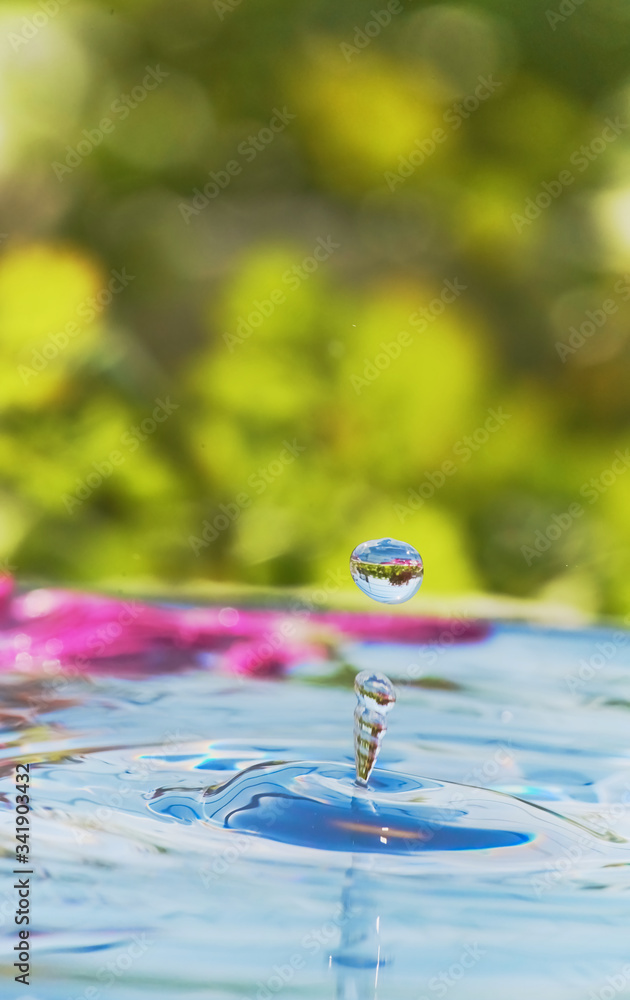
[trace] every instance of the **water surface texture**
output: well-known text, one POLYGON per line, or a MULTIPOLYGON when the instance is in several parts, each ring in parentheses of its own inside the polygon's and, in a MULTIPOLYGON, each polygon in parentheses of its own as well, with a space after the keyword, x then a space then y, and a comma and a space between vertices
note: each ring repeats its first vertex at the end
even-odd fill
POLYGON ((459 1000, 576 1000, 609 997, 613 982, 630 989, 627 917, 630 881, 630 652, 623 634, 604 629, 573 631, 498 624, 456 643, 404 641, 379 641, 372 622, 369 639, 339 633, 322 658, 306 643, 282 676, 264 677, 230 668, 228 647, 155 660, 133 675, 114 658, 84 675, 25 663, 2 674, 2 961, 9 999, 27 994, 35 1000, 240 1000, 272 997, 407 1000, 446 996, 459 1000), (13 984, 14 761, 31 761, 33 892, 33 973, 30 991, 13 984), (368 790, 353 785, 353 681, 356 670, 384 670, 397 686, 397 706, 368 790))

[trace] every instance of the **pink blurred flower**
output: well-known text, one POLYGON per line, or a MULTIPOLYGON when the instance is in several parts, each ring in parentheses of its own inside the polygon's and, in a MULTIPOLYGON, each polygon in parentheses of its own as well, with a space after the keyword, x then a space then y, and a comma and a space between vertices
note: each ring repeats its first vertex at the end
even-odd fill
POLYGON ((327 659, 330 646, 347 639, 417 644, 449 644, 482 640, 490 630, 486 622, 416 617, 375 613, 289 611, 159 605, 58 589, 39 589, 15 595, 10 576, 0 576, 0 668, 26 670, 57 669, 92 670, 101 667, 125 673, 175 669, 192 664, 198 652, 218 652, 223 666, 231 672, 264 677, 279 676, 306 659, 327 659))

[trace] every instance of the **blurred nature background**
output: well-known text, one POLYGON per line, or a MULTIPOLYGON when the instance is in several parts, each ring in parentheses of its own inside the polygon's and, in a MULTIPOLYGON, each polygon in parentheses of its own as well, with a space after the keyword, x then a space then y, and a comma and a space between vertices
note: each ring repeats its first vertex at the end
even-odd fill
POLYGON ((427 563, 423 594, 478 592, 561 600, 596 613, 624 613, 630 603, 630 470, 615 453, 628 456, 630 399, 630 13, 624 0, 482 0, 474 4, 308 0, 91 0, 0 5, 0 564, 25 580, 115 586, 135 581, 169 588, 198 580, 279 586, 314 585, 346 575, 349 552, 361 540, 389 535, 415 543, 427 563), (489 411, 508 415, 497 429, 487 430, 489 411))

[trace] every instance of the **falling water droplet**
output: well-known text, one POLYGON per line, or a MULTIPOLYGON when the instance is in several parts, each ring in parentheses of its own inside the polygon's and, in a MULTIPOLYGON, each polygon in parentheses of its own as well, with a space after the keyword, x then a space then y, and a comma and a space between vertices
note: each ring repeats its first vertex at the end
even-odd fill
POLYGON ((357 698, 357 704, 354 715, 354 730, 356 777, 357 784, 366 786, 376 762, 387 725, 387 715, 396 701, 396 692, 391 682, 385 675, 364 671, 356 676, 354 687, 357 698))
POLYGON ((387 537, 382 539, 366 541, 357 546, 352 553, 350 560, 350 572, 355 583, 366 595, 379 602, 389 604, 399 604, 408 600, 416 594, 422 582, 423 576, 423 564, 421 556, 415 548, 407 543, 387 537))

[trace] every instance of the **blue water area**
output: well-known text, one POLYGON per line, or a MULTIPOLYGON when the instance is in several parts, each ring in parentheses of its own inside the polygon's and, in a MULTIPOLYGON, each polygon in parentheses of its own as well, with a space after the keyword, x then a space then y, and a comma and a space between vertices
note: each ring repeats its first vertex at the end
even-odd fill
POLYGON ((23 995, 42 1000, 256 1000, 277 995, 294 1000, 419 1000, 443 995, 452 1000, 586 1000, 629 992, 627 925, 630 873, 630 643, 620 642, 612 629, 561 629, 496 624, 485 642, 428 646, 346 642, 328 665, 301 662, 292 677, 271 681, 225 676, 193 657, 184 669, 140 678, 101 675, 91 679, 7 675, 2 678, 0 801, 1 830, 0 959, 8 1000, 23 995), (398 696, 376 769, 364 790, 352 780, 354 692, 345 684, 343 663, 359 670, 383 670, 396 684, 398 696), (33 970, 30 991, 13 984, 15 800, 14 761, 30 764, 33 970))
POLYGON ((354 787, 354 770, 346 767, 334 767, 313 763, 264 768, 254 767, 214 791, 204 802, 204 815, 224 827, 265 837, 272 840, 324 850, 403 855, 419 851, 446 851, 488 849, 522 844, 532 839, 532 833, 500 829, 500 822, 490 829, 482 829, 461 821, 467 818, 468 810, 450 807, 436 808, 414 799, 413 791, 419 792, 428 785, 388 772, 373 775, 368 789, 354 787))

